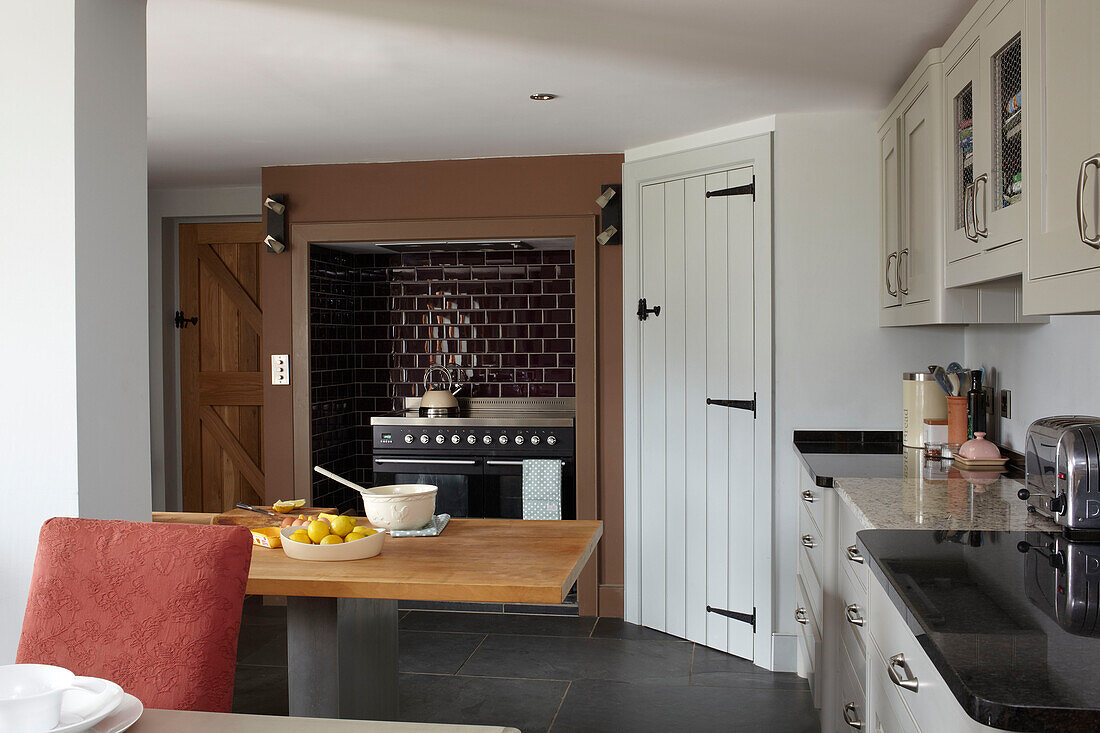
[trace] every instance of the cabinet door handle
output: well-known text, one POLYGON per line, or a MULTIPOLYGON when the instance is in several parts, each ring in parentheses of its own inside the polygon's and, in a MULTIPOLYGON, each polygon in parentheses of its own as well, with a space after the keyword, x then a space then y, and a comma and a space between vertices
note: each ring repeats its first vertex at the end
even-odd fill
POLYGON ((817 545, 812 535, 806 534, 801 536, 801 542, 802 546, 808 549, 811 549, 817 545))
POLYGON ((812 491, 808 490, 801 491, 801 499, 807 503, 812 503, 816 501, 816 498, 812 491))
POLYGON ((861 627, 865 624, 865 620, 860 613, 859 605, 853 603, 846 606, 845 611, 846 620, 854 626, 861 627))
POLYGON ((981 210, 983 222, 987 221, 986 212, 986 197, 988 185, 988 175, 983 173, 976 178, 973 184, 972 200, 974 203, 974 225, 975 233, 984 238, 988 237, 988 229, 984 226, 979 229, 978 218, 978 209, 977 198, 978 184, 982 183, 982 197, 981 210))
POLYGON ((1100 225, 1097 226, 1098 231, 1096 236, 1091 238, 1087 237, 1087 230, 1088 224, 1085 213, 1085 205, 1084 198, 1087 180, 1087 170, 1090 165, 1096 166, 1100 172, 1100 154, 1096 154, 1082 162, 1079 172, 1077 187, 1077 196, 1076 207, 1079 235, 1083 243, 1100 250, 1100 225))
POLYGON ((903 654, 899 653, 889 658, 888 674, 891 682, 897 686, 915 693, 918 692, 918 679, 913 674, 905 659, 903 654), (904 678, 900 677, 895 668, 900 668, 905 674, 904 678))
POLYGON ((909 293, 908 287, 902 287, 902 256, 904 256, 906 261, 906 283, 908 283, 908 265, 910 261, 910 252, 909 248, 904 248, 898 256, 897 267, 897 278, 898 290, 904 295, 908 295, 909 293))
POLYGON ((848 702, 844 705, 843 714, 844 722, 849 726, 855 729, 862 729, 863 725, 862 721, 859 719, 855 702, 848 702))
POLYGON ((864 564, 864 558, 858 550, 857 545, 852 545, 847 547, 846 550, 847 559, 852 562, 858 564, 864 564))
POLYGON ((805 608, 798 607, 800 608, 796 608, 794 615, 797 622, 804 625, 808 623, 808 619, 805 608))
POLYGON ((890 263, 892 259, 898 259, 898 252, 891 252, 887 258, 885 268, 885 282, 887 291, 890 296, 897 296, 899 292, 895 289, 891 289, 890 268, 890 263))
POLYGON ((974 182, 966 186, 964 190, 964 199, 963 203, 964 209, 964 234, 969 241, 974 242, 978 242, 978 237, 977 233, 971 234, 971 229, 970 225, 972 217, 975 217, 974 182))

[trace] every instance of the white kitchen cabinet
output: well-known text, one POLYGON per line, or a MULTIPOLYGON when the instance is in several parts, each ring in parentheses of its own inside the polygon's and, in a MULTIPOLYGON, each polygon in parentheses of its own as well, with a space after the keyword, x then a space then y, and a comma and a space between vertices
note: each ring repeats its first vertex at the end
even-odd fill
POLYGON ((946 63, 947 162, 945 183, 947 219, 947 287, 970 285, 1022 274, 1025 265, 1026 207, 1023 162, 1023 147, 1027 118, 1024 92, 1024 0, 995 0, 948 52, 946 63))
POLYGON ((882 308, 892 308, 902 305, 897 282, 897 264, 900 236, 900 197, 901 177, 898 147, 898 119, 891 117, 879 130, 880 232, 880 259, 883 276, 880 280, 881 304, 882 308))
POLYGON ((1100 4, 1094 0, 1029 1, 1026 5, 1025 41, 1031 52, 1027 70, 1026 88, 1035 107, 1026 134, 1026 173, 1029 189, 1028 203, 1027 273, 1022 294, 1026 313, 1100 312, 1100 4))

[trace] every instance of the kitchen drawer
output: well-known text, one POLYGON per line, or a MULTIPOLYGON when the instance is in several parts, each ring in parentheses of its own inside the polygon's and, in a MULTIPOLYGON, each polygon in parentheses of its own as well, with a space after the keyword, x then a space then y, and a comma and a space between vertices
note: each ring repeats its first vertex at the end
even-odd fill
POLYGON ((800 647, 805 656, 806 674, 815 707, 820 707, 820 686, 816 668, 822 659, 822 635, 820 623, 820 616, 816 614, 807 596, 807 590, 801 575, 796 575, 797 585, 798 605, 794 616, 798 622, 800 647))
POLYGON ((842 565, 848 566, 853 572, 854 579, 865 589, 868 582, 866 562, 860 562, 861 558, 856 547, 856 533, 868 528, 858 519, 853 511, 844 500, 838 497, 837 506, 837 541, 836 549, 842 565))
POLYGON ((835 720, 834 729, 838 731, 844 731, 852 729, 863 729, 867 727, 867 712, 866 697, 863 685, 863 678, 847 656, 842 651, 839 661, 841 668, 839 672, 840 681, 839 696, 836 702, 835 720))
POLYGON ((817 584, 819 588, 824 586, 825 552, 825 538, 818 525, 813 519, 808 507, 804 505, 799 512, 799 545, 805 552, 810 564, 810 568, 815 575, 817 584))
POLYGON ((876 578, 872 578, 869 590, 868 622, 865 626, 874 642, 875 651, 871 654, 872 676, 885 677, 887 683, 905 704, 921 729, 928 731, 966 731, 979 730, 983 728, 967 715, 945 683, 910 629, 876 578), (889 660, 903 654, 907 671, 895 666, 895 670, 902 679, 915 679, 916 690, 905 689, 889 680, 889 660))
POLYGON ((852 573, 847 567, 838 572, 839 584, 839 619, 839 637, 850 658, 859 679, 865 679, 866 663, 866 637, 868 633, 867 591, 852 579, 852 573))
POLYGON ((820 621, 823 617, 822 611, 823 593, 821 582, 812 565, 812 561, 806 549, 799 544, 798 552, 797 571, 804 585, 806 600, 815 617, 820 621))
POLYGON ((893 685, 888 676, 885 662, 873 644, 870 654, 870 676, 868 680, 868 697, 871 725, 863 728, 870 733, 921 733, 919 728, 900 697, 902 690, 893 685))
POLYGON ((800 467, 799 475, 800 479, 799 500, 801 504, 807 508, 814 521, 819 528, 824 528, 825 504, 826 489, 817 486, 808 473, 800 467))

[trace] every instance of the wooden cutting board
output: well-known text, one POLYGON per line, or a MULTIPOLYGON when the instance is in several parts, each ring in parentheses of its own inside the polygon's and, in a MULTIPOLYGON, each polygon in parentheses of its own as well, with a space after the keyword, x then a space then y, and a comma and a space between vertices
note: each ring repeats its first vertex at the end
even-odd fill
MULTIPOLYGON (((281 526, 284 516, 298 517, 298 515, 315 516, 324 513, 336 514, 336 508, 303 507, 294 510, 286 515, 281 515, 274 517, 236 508, 215 515, 211 524, 220 525, 237 525, 254 528, 281 526)), ((265 509, 271 510, 271 507, 258 507, 265 509)))

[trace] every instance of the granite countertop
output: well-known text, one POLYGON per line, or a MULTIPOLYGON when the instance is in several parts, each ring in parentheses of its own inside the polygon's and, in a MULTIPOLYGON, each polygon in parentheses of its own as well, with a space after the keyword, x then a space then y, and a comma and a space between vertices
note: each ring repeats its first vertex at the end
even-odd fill
POLYGON ((928 529, 944 531, 985 530, 1058 530, 1057 525, 1041 515, 1030 513, 1016 494, 1023 486, 1022 477, 998 472, 959 471, 950 461, 927 460, 922 450, 901 447, 900 433, 888 431, 795 431, 795 452, 819 486, 832 488, 868 529, 928 529))
POLYGON ((1008 532, 966 531, 950 535, 922 530, 864 530, 857 533, 857 542, 871 569, 964 710, 979 723, 1008 731, 1100 730, 1100 688, 1090 683, 1100 674, 1100 607, 1093 570, 1100 561, 1100 544, 1071 542, 1058 532, 1008 532))

